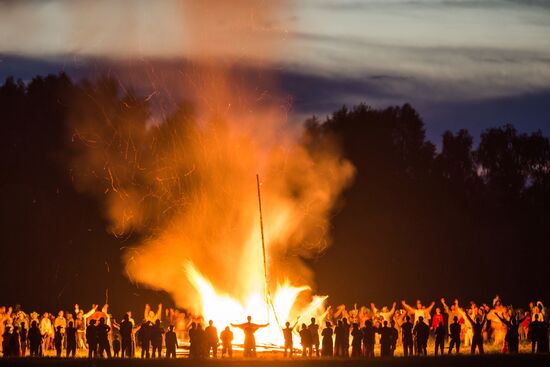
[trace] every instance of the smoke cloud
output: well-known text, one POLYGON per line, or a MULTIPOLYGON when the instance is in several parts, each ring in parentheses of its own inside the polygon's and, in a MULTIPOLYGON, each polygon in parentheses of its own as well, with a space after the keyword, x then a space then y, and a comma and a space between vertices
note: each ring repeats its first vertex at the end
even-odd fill
MULTIPOLYGON (((128 276, 135 281, 171 293, 177 304, 199 313, 200 299, 186 275, 185 264, 191 264, 221 291, 242 301, 253 292, 261 292, 264 284, 256 182, 256 173, 261 176, 270 288, 286 280, 296 285, 312 284, 313 276, 301 259, 317 254, 328 245, 329 215, 341 192, 351 181, 354 170, 350 163, 342 159, 334 146, 314 153, 304 146, 301 127, 289 123, 287 115, 290 107, 287 101, 272 91, 269 75, 252 82, 239 77, 233 71, 236 64, 251 51, 267 55, 278 51, 277 39, 266 41, 264 24, 276 8, 264 1, 240 0, 235 2, 215 1, 186 3, 184 12, 195 55, 192 72, 182 76, 181 84, 193 97, 190 105, 183 107, 167 121, 153 127, 147 124, 147 111, 138 98, 129 97, 119 106, 109 106, 92 92, 75 108, 74 128, 76 137, 84 146, 73 163, 77 186, 85 191, 95 193, 104 203, 113 233, 122 236, 135 232, 144 240, 124 253, 128 276), (242 37, 220 41, 220 37, 237 34, 242 37), (227 50, 220 54, 216 47, 221 43, 227 50), (95 113, 86 112, 90 103, 94 105, 95 113)), ((100 82, 102 94, 116 93, 114 86, 100 82)))

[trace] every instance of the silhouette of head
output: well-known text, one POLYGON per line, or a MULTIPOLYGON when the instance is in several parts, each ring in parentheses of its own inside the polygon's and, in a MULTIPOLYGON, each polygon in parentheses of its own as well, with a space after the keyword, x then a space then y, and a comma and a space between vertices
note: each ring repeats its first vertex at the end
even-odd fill
POLYGON ((388 323, 385 319, 383 322, 383 326, 386 327, 387 327, 388 323))
POLYGON ((20 324, 22 329, 23 328, 25 327, 25 322, 21 322, 20 324))
POLYGON ((125 314, 123 318, 125 321, 129 321, 129 315, 127 314, 125 314))
POLYGON ((458 318, 459 317, 455 316, 454 315, 453 320, 456 324, 458 322, 458 318))
POLYGON ((213 321, 211 320, 209 320, 208 324, 209 322, 209 326, 212 326, 213 325, 213 321))
POLYGON ((31 323, 31 327, 37 327, 37 321, 32 321, 31 323))
POLYGON ((105 323, 105 320, 102 316, 99 321, 99 324, 102 325, 105 323))
POLYGON ((348 322, 347 318, 344 317, 342 320, 343 324, 347 324, 348 322))
POLYGON ((285 324, 286 327, 288 328, 290 326, 290 322, 287 321, 285 324))
POLYGON ((311 323, 314 324, 315 324, 316 320, 313 316, 311 319, 311 323))
POLYGON ((331 322, 330 321, 326 321, 326 327, 329 328, 332 326, 331 322))
POLYGON ((423 322, 424 319, 423 316, 419 316, 418 320, 420 323, 423 322))
POLYGON ((230 331, 230 330, 229 326, 226 326, 225 329, 225 331, 230 331))
POLYGON ((476 324, 480 324, 481 320, 481 319, 478 315, 475 320, 476 324))
POLYGON ((91 321, 90 319, 90 325, 94 326, 96 324, 96 320, 92 319, 91 321))
POLYGON ((537 321, 538 321, 539 317, 539 314, 535 314, 534 316, 534 320, 537 321))
POLYGON ((338 320, 337 323, 338 326, 342 326, 343 325, 342 320, 338 320))
POLYGON ((373 320, 369 319, 365 321, 365 326, 372 326, 372 321, 373 320))
POLYGON ((197 326, 195 322, 192 322, 191 324, 191 328, 193 328, 193 329, 197 327, 195 326, 197 326))
POLYGON ((410 316, 406 315, 408 316, 405 316, 405 318, 406 322, 410 322, 410 316))
POLYGON ((73 327, 73 323, 71 320, 68 324, 68 326, 72 328, 73 327))
POLYGON ((247 321, 250 322, 251 322, 252 317, 251 316, 247 316, 247 321))
POLYGON ((304 322, 302 325, 302 330, 308 329, 307 328, 307 326, 304 322))

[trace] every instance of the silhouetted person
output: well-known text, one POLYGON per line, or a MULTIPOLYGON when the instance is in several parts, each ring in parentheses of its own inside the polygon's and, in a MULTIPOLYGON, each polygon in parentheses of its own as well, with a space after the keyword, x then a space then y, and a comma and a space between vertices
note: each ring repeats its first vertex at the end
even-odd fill
POLYGON ((167 358, 176 358, 176 351, 178 347, 177 338, 176 334, 174 331, 174 325, 169 325, 168 330, 165 335, 166 357, 167 358))
POLYGON ((10 357, 12 353, 11 354, 10 346, 11 336, 12 336, 11 332, 11 328, 8 324, 7 326, 6 324, 4 333, 2 335, 2 348, 3 356, 6 357, 10 357))
POLYGON ((410 316, 406 315, 405 318, 405 322, 401 325, 402 335, 402 339, 403 353, 405 357, 410 356, 408 355, 413 355, 413 329, 414 325, 410 320, 410 316))
POLYGON ((514 316, 509 321, 495 312, 495 314, 501 322, 507 326, 507 330, 505 338, 505 342, 507 343, 509 353, 519 353, 519 325, 525 318, 525 317, 518 321, 514 316))
POLYGON ((194 322, 192 322, 190 327, 188 331, 190 346, 189 357, 192 358, 198 358, 198 347, 197 328, 197 324, 194 322))
POLYGON ((90 323, 86 329, 86 339, 88 346, 88 358, 93 358, 97 357, 98 341, 97 328, 96 324, 96 320, 91 320, 90 323))
POLYGON ((458 317, 454 315, 453 319, 453 323, 449 326, 450 334, 449 353, 450 355, 454 347, 456 350, 457 355, 460 351, 460 346, 461 342, 460 338, 461 330, 461 325, 458 321, 458 317))
POLYGON ((27 347, 28 335, 28 329, 27 331, 25 322, 21 322, 20 325, 20 336, 21 352, 21 356, 24 357, 26 356, 27 347))
POLYGON ((342 320, 338 320, 336 326, 334 330, 335 338, 335 357, 343 357, 345 356, 344 349, 347 349, 347 346, 343 345, 345 344, 344 332, 345 333, 343 325, 342 320))
POLYGON ((77 330, 74 326, 73 321, 69 321, 68 326, 65 331, 67 348, 66 346, 66 357, 73 357, 73 359, 76 355, 77 341, 76 335, 77 337, 77 330))
POLYGON ((221 332, 220 337, 222 344, 222 359, 226 354, 231 358, 232 356, 232 342, 234 337, 233 332, 229 329, 231 328, 227 327, 221 332))
POLYGON ((466 312, 465 315, 472 326, 472 333, 473 331, 471 350, 471 354, 475 354, 476 349, 478 349, 480 354, 484 354, 483 341, 483 328, 485 324, 486 320, 486 314, 484 311, 482 319, 477 315, 475 322, 472 319, 466 312))
POLYGON ((16 326, 14 326, 11 338, 10 339, 10 352, 11 356, 16 357, 20 357, 20 348, 21 350, 20 335, 19 328, 16 326))
POLYGON ((217 351, 219 343, 219 339, 217 329, 213 324, 213 320, 209 320, 209 326, 205 328, 205 332, 207 347, 207 358, 210 354, 210 352, 212 352, 212 356, 213 358, 217 358, 217 351))
POLYGON ((332 357, 334 352, 333 349, 333 331, 331 322, 327 321, 326 326, 322 331, 321 336, 322 334, 322 356, 325 357, 332 357))
POLYGON ((350 334, 350 330, 351 326, 348 322, 348 320, 345 316, 342 320, 342 324, 344 335, 344 347, 343 351, 344 353, 344 357, 349 358, 349 350, 350 340, 349 342, 350 334))
POLYGON ((150 348, 152 333, 152 326, 150 322, 145 320, 144 320, 140 328, 139 332, 139 336, 141 347, 141 358, 149 358, 150 356, 150 348))
POLYGON ((438 356, 439 351, 441 355, 444 355, 444 347, 446 332, 446 330, 443 322, 440 322, 438 326, 435 328, 434 332, 435 336, 434 355, 438 356))
POLYGON ((244 350, 243 357, 256 357, 256 344, 254 334, 259 328, 267 327, 270 324, 255 324, 251 322, 251 316, 247 316, 247 322, 243 324, 230 324, 234 327, 242 329, 244 333, 245 338, 244 339, 244 350))
POLYGON ((421 355, 427 356, 427 346, 429 335, 429 327, 424 321, 423 316, 419 316, 416 324, 413 329, 413 334, 416 339, 416 354, 421 355))
POLYGON ((151 328, 151 335, 152 355, 151 353, 152 358, 160 358, 161 356, 162 344, 164 331, 162 327, 161 328, 161 323, 160 319, 156 319, 155 323, 151 328))
POLYGON ((120 357, 121 351, 121 342, 118 336, 119 335, 114 335, 113 342, 112 341, 113 352, 113 356, 116 358, 120 357))
POLYGON ((398 339, 399 339, 399 333, 396 327, 395 326, 395 321, 393 320, 390 321, 391 337, 391 356, 393 356, 395 352, 398 339))
POLYGON ((58 325, 55 329, 54 340, 54 346, 56 351, 56 355, 57 357, 61 357, 62 349, 63 338, 62 327, 58 325))
POLYGON ((306 324, 304 323, 303 323, 300 331, 299 332, 301 340, 302 350, 302 356, 306 357, 307 356, 311 357, 312 353, 312 338, 311 333, 306 324))
POLYGON ((129 358, 132 356, 132 340, 133 324, 130 322, 128 314, 125 314, 123 320, 120 324, 120 328, 119 328, 121 339, 121 357, 124 358, 125 356, 129 358))
POLYGON ((33 321, 30 328, 28 333, 28 337, 30 349, 30 356, 33 357, 39 357, 40 355, 40 348, 42 341, 42 335, 38 326, 38 323, 35 321, 33 321))
POLYGON ((298 322, 297 320, 291 328, 290 323, 288 320, 285 324, 285 328, 282 329, 283 333, 284 341, 284 352, 283 356, 287 358, 287 354, 291 358, 293 354, 293 330, 296 326, 298 322))
POLYGON ((362 329, 363 338, 363 342, 364 356, 368 358, 374 357, 374 351, 375 339, 376 329, 373 325, 372 320, 365 320, 365 325, 362 329))
POLYGON ((311 323, 308 327, 311 333, 312 337, 312 347, 313 349, 314 347, 316 356, 318 357, 320 356, 319 347, 320 343, 319 336, 319 326, 320 325, 316 324, 316 319, 312 317, 311 319, 311 323))
POLYGON ((195 330, 196 352, 196 356, 199 358, 204 358, 208 356, 206 352, 207 352, 207 344, 205 332, 200 323, 199 322, 196 326, 195 330))
POLYGON ((351 341, 352 348, 351 358, 360 358, 361 356, 361 351, 362 339, 363 335, 362 332, 359 327, 359 324, 355 323, 352 326, 351 334, 352 338, 352 343, 351 341))
POLYGON ((105 322, 105 320, 102 316, 99 321, 99 323, 97 326, 98 352, 99 357, 102 359, 105 351, 107 357, 111 359, 111 350, 108 335, 111 329, 105 322))
POLYGON ((388 322, 387 321, 383 321, 383 325, 377 332, 381 335, 380 339, 381 351, 381 357, 387 357, 392 355, 391 351, 393 334, 392 329, 391 331, 392 328, 388 326, 388 322))

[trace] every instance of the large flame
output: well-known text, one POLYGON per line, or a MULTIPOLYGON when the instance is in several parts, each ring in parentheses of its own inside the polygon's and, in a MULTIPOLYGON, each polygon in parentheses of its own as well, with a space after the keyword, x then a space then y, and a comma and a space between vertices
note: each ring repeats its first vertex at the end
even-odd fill
MULTIPOLYGON (((341 159, 336 149, 311 151, 302 144, 302 127, 288 121, 289 103, 283 98, 277 98, 261 67, 254 82, 235 72, 235 59, 211 59, 211 51, 218 43, 208 35, 221 33, 209 28, 219 24, 237 29, 250 41, 257 30, 266 31, 255 22, 265 23, 268 14, 262 13, 264 1, 240 0, 228 7, 226 1, 207 1, 201 6, 189 6, 190 24, 199 24, 189 37, 198 43, 197 52, 204 50, 204 58, 194 64, 193 73, 184 75, 181 83, 192 97, 193 109, 182 111, 168 121, 154 127, 135 124, 131 115, 116 127, 113 122, 124 118, 117 116, 108 119, 107 129, 98 129, 97 117, 79 113, 75 122, 80 135, 94 135, 86 151, 74 164, 79 186, 95 192, 105 199, 107 213, 115 233, 139 232, 145 240, 125 253, 126 269, 131 279, 154 288, 169 291, 177 304, 214 321, 219 328, 244 321, 249 314, 256 323, 270 323, 269 327, 257 331, 257 341, 282 345, 281 323, 322 315, 324 297, 312 296, 310 288, 314 281, 311 272, 301 259, 316 255, 328 245, 328 216, 341 191, 350 181, 354 170, 349 163, 341 159), (262 179, 267 265, 267 283, 264 271, 256 182, 257 172, 262 179), (104 172, 104 185, 98 185, 96 172, 104 172), (213 14, 224 19, 201 22, 213 14), (266 301, 266 287, 273 303, 266 301)), ((241 43, 236 39, 223 47, 234 47, 237 61, 243 61, 257 42, 241 43), (239 59, 239 52, 244 46, 244 55, 239 59)), ((104 116, 114 109, 102 108, 98 116, 104 116)), ((264 52, 267 44, 260 42, 259 51, 264 52)), ((237 342, 243 335, 236 332, 237 342)))

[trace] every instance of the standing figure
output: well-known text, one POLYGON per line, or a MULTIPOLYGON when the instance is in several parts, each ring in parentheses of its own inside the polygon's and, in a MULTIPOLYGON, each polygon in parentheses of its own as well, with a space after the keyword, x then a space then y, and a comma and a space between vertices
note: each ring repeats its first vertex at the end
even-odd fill
POLYGON ((384 320, 383 322, 383 326, 377 331, 381 336, 380 340, 381 350, 381 357, 387 357, 392 355, 391 352, 392 341, 393 335, 392 328, 388 326, 388 322, 384 320))
POLYGON ((152 355, 151 353, 152 358, 160 358, 161 356, 162 344, 164 331, 162 327, 161 328, 161 323, 160 319, 156 319, 155 323, 151 328, 151 335, 152 355))
POLYGON ((300 332, 299 332, 301 340, 302 350, 302 356, 306 357, 307 356, 311 357, 312 353, 312 338, 311 333, 305 323, 303 323, 300 332))
POLYGON ((98 347, 98 354, 100 358, 104 358, 103 357, 105 351, 107 357, 111 359, 111 352, 110 343, 108 337, 111 328, 105 322, 104 317, 100 318, 96 333, 97 333, 98 347))
POLYGON ((86 329, 86 338, 88 345, 88 358, 93 358, 97 357, 98 340, 97 331, 96 320, 91 320, 90 323, 86 329))
POLYGON ((472 327, 473 336, 472 337, 471 354, 475 354, 476 348, 478 349, 480 354, 484 354, 483 343, 483 330, 486 320, 487 314, 482 310, 483 317, 481 319, 478 315, 475 321, 465 312, 465 316, 470 323, 472 327))
POLYGON ((245 338, 244 339, 244 350, 243 357, 256 357, 256 344, 254 334, 259 328, 267 327, 270 323, 264 324, 255 324, 251 322, 251 316, 247 316, 247 322, 242 324, 231 324, 231 326, 239 328, 243 330, 245 338))
POLYGON ((319 326, 320 325, 316 324, 316 320, 313 316, 311 319, 311 323, 308 327, 311 333, 312 337, 312 347, 313 349, 314 347, 316 356, 318 357, 320 356, 319 349, 320 342, 319 337, 319 326))
POLYGON ((120 357, 121 347, 121 342, 118 336, 119 335, 114 335, 113 341, 112 343, 113 351, 113 355, 115 358, 119 358, 120 357))
POLYGON ((507 327, 505 338, 505 342, 507 343, 509 353, 519 353, 519 325, 523 322, 524 318, 518 321, 513 315, 509 320, 505 319, 504 317, 495 312, 495 316, 499 318, 502 323, 507 327))
POLYGON ((453 319, 453 323, 451 323, 449 328, 450 330, 450 334, 449 353, 450 355, 454 347, 455 347, 457 355, 460 351, 460 346, 461 342, 460 338, 461 334, 461 325, 458 321, 458 316, 454 316, 453 319))
POLYGON ((56 357, 61 357, 62 350, 63 336, 62 330, 62 326, 58 325, 55 329, 54 340, 54 345, 56 352, 56 357))
POLYGON ((414 325, 410 320, 410 316, 406 315, 405 318, 405 322, 401 325, 402 335, 403 354, 406 357, 413 354, 413 329, 414 325))
POLYGON ((352 326, 351 337, 352 335, 352 350, 351 357, 354 358, 360 358, 361 356, 361 348, 363 335, 358 323, 354 323, 352 326))
POLYGON ((28 333, 28 337, 30 349, 30 356, 33 357, 39 357, 40 355, 40 348, 42 341, 42 335, 40 332, 40 330, 36 321, 32 321, 31 326, 28 333))
POLYGON ((344 357, 345 342, 344 337, 344 330, 342 320, 338 320, 336 326, 334 330, 335 338, 335 357, 344 357))
POLYGON ((170 325, 165 335, 166 357, 167 358, 176 358, 176 350, 178 347, 177 338, 176 334, 174 330, 174 326, 170 325))
POLYGON ((213 326, 213 322, 211 319, 209 322, 209 326, 205 328, 205 332, 207 347, 207 356, 206 354, 207 358, 212 350, 212 356, 213 358, 217 358, 217 351, 219 343, 217 328, 213 326))
POLYGON ((419 316, 416 324, 413 329, 413 334, 416 339, 416 351, 417 355, 422 355, 427 356, 427 346, 429 335, 429 327, 424 321, 423 316, 419 316))
POLYGON ((292 357, 293 351, 293 331, 296 326, 298 322, 297 320, 291 328, 290 323, 288 321, 285 323, 285 327, 286 328, 282 329, 284 338, 284 357, 287 357, 287 351, 289 357, 292 357))
POLYGON ((222 342, 222 359, 226 354, 231 358, 232 356, 232 342, 234 337, 233 333, 228 326, 220 333, 220 338, 222 342))
POLYGON ((373 324, 371 319, 365 321, 365 325, 362 329, 363 339, 363 353, 365 357, 370 358, 374 357, 374 352, 375 338, 376 330, 373 324))
POLYGON ((148 321, 144 320, 139 330, 139 339, 141 347, 141 358, 149 358, 150 356, 150 349, 152 329, 152 324, 148 321))
POLYGON ((333 331, 332 326, 330 321, 326 321, 326 326, 322 331, 321 336, 322 334, 322 356, 325 357, 332 357, 333 355, 333 331))
POLYGON ((119 330, 121 338, 121 357, 124 358, 125 356, 129 358, 132 356, 132 348, 133 350, 132 341, 133 325, 130 321, 129 315, 125 314, 122 322, 120 323, 119 330))
POLYGON ((446 332, 443 321, 441 321, 434 331, 435 336, 435 340, 434 355, 438 356, 438 351, 442 355, 444 355, 444 348, 446 332))
POLYGON ((27 331, 25 322, 21 322, 20 325, 20 336, 21 352, 21 356, 24 357, 26 356, 27 345, 28 337, 28 329, 27 331))
POLYGON ((66 353, 66 357, 73 357, 73 359, 76 355, 77 341, 77 330, 74 326, 73 321, 69 321, 68 325, 66 329, 66 340, 67 344, 66 353))

